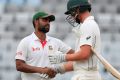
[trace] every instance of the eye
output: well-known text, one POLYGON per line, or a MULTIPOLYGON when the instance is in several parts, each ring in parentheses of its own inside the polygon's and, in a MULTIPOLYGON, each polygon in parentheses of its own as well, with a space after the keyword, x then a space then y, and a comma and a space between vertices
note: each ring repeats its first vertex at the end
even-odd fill
POLYGON ((49 21, 50 23, 50 19, 48 18, 42 18, 42 21, 46 22, 49 21))

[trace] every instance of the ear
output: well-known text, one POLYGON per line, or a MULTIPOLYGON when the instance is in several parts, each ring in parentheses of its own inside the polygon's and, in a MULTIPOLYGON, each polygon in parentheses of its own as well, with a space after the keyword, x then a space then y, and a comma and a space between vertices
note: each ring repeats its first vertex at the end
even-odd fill
POLYGON ((40 20, 36 20, 34 21, 35 25, 38 25, 39 21, 40 20))

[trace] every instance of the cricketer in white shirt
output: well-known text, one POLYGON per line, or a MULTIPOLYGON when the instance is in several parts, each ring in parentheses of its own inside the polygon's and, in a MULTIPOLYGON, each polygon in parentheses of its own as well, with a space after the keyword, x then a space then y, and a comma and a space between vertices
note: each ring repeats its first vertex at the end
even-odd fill
MULTIPOLYGON (((83 23, 79 26, 78 27, 77 32, 80 32, 77 34, 81 34, 80 35, 78 38, 77 36, 76 49, 75 51, 78 52, 76 51, 80 50, 80 46, 85 45, 89 45, 98 53, 100 53, 101 47, 100 49, 101 43, 100 32, 99 28, 97 24, 94 20, 94 17, 92 16, 90 16, 86 18, 83 23)), ((77 78, 78 77, 82 80, 84 79, 87 80, 86 78, 90 79, 91 80, 101 80, 101 78, 98 71, 98 65, 97 61, 98 61, 97 57, 93 54, 88 58, 90 59, 84 60, 76 61, 73 63, 73 67, 75 72, 75 77, 74 75, 72 80, 76 80, 73 78, 77 78)))
MULTIPOLYGON (((64 53, 67 53, 70 49, 71 51, 71 48, 65 44, 60 40, 49 36, 46 36, 46 44, 42 43, 44 44, 42 45, 39 39, 35 34, 34 31, 32 34, 28 36, 23 39, 22 39, 17 48, 17 50, 16 54, 15 59, 19 59, 25 61, 25 63, 32 66, 41 67, 47 67, 51 66, 51 64, 48 57, 49 54, 54 54, 56 50, 57 51, 60 51, 64 53)), ((52 79, 47 79, 41 78, 39 73, 27 73, 21 72, 21 76, 22 80, 50 80, 52 79)))
POLYGON ((75 53, 73 54, 61 54, 51 55, 50 53, 49 58, 51 63, 59 62, 57 61, 58 59, 60 63, 61 62, 69 61, 73 61, 73 67, 72 65, 71 70, 69 66, 69 70, 65 66, 65 71, 68 71, 72 70, 72 66, 75 74, 72 78, 71 80, 101 80, 101 77, 98 70, 98 62, 97 58, 94 53, 93 54, 90 50, 89 54, 90 55, 86 57, 88 58, 84 58, 84 55, 88 55, 88 51, 87 53, 83 53, 85 49, 85 47, 83 51, 83 47, 86 46, 87 46, 87 49, 89 45, 89 49, 92 48, 96 51, 94 52, 100 53, 100 49, 101 49, 100 47, 101 43, 100 32, 99 28, 97 24, 94 20, 94 17, 92 16, 88 16, 79 27, 78 25, 76 29, 75 27, 75 30, 74 30, 77 37, 76 48, 75 53), (82 51, 81 49, 82 47, 82 51))

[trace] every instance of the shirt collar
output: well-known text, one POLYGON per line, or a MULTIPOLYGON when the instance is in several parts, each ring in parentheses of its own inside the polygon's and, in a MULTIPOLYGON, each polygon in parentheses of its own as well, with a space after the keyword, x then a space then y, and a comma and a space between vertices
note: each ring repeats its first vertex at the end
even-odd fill
MULTIPOLYGON (((38 41, 40 40, 33 31, 32 36, 33 40, 38 41)), ((50 38, 49 36, 46 36, 46 40, 47 42, 51 39, 50 38)))
POLYGON ((90 20, 94 20, 94 17, 92 16, 87 17, 84 21, 84 22, 90 20))

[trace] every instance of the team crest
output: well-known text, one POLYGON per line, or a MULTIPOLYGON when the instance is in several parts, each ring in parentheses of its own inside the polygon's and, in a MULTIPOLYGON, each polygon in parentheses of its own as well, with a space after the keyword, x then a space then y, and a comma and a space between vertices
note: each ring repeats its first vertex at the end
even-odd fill
POLYGON ((53 48, 50 44, 49 46, 49 50, 53 50, 53 48))

